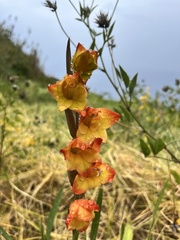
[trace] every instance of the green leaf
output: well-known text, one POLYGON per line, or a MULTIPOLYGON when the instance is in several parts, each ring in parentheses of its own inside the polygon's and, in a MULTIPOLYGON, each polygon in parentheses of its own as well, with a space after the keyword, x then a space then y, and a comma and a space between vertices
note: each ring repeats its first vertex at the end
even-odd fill
POLYGON ((81 4, 81 2, 79 2, 80 15, 82 18, 83 8, 81 4))
POLYGON ((79 18, 75 18, 75 20, 83 22, 81 21, 83 20, 79 18))
POLYGON ((95 212, 95 217, 92 223, 90 235, 90 239, 92 240, 96 240, 97 232, 98 234, 98 229, 100 218, 102 207, 103 191, 102 187, 101 189, 100 187, 97 200, 97 203, 99 207, 99 211, 97 212, 95 212))
POLYGON ((175 172, 177 171, 171 170, 170 171, 170 172, 173 176, 177 184, 180 184, 180 177, 179 173, 175 172))
POLYGON ((150 147, 154 155, 156 155, 162 150, 165 148, 165 144, 162 139, 157 139, 155 140, 147 136, 147 139, 150 147))
POLYGON ((149 156, 151 152, 151 151, 146 142, 142 139, 140 139, 140 143, 141 149, 145 157, 149 156))
POLYGON ((83 240, 87 240, 86 234, 87 236, 86 231, 84 231, 84 235, 83 238, 84 236, 83 240))
POLYGON ((93 38, 93 41, 89 49, 94 50, 95 46, 95 38, 93 38))
POLYGON ((166 189, 168 186, 168 180, 167 180, 164 185, 160 193, 159 192, 158 198, 155 204, 153 213, 153 217, 149 232, 148 231, 148 235, 147 240, 152 240, 152 232, 156 222, 157 218, 157 217, 159 206, 161 202, 164 195, 164 193, 166 189))
MULTIPOLYGON (((92 38, 94 42, 95 41, 95 37, 99 35, 99 33, 98 33, 94 30, 92 30, 92 36, 93 34, 92 38)), ((101 33, 100 32, 100 34, 101 34, 101 33)))
POLYGON ((131 118, 131 116, 127 109, 123 108, 125 107, 120 106, 121 109, 123 113, 125 118, 126 118, 126 120, 130 122, 131 118))
POLYGON ((121 233, 120 240, 123 239, 124 231, 125 233, 125 223, 122 223, 120 227, 121 229, 121 233))
POLYGON ((120 70, 122 78, 123 81, 127 89, 129 86, 130 81, 129 77, 123 68, 119 65, 120 70))
POLYGON ((75 230, 72 231, 73 238, 72 236, 72 240, 78 240, 79 235, 79 231, 75 230))
POLYGON ((127 223, 124 229, 123 237, 122 240, 132 240, 133 238, 133 230, 132 226, 128 223, 127 223))
POLYGON ((114 106, 113 111, 115 111, 117 113, 121 114, 121 112, 119 108, 115 107, 114 106))
POLYGON ((0 236, 2 236, 7 240, 12 240, 12 239, 0 225, 0 236))
POLYGON ((61 202, 64 186, 64 182, 61 188, 57 194, 57 195, 53 203, 52 208, 49 215, 47 223, 46 236, 47 240, 50 240, 50 235, 53 228, 54 219, 58 210, 59 206, 61 202))
POLYGON ((48 240, 44 230, 43 224, 41 222, 41 229, 40 227, 41 235, 41 240, 48 240))
POLYGON ((152 152, 153 152, 154 156, 155 154, 156 151, 155 150, 155 140, 154 140, 148 136, 147 135, 147 139, 152 152))
POLYGON ((129 85, 129 93, 131 96, 133 92, 137 82, 137 78, 138 74, 136 74, 131 81, 129 85))
POLYGON ((98 52, 99 56, 101 56, 102 55, 103 47, 99 49, 98 52))
POLYGON ((102 32, 98 33, 93 30, 93 34, 95 38, 96 37, 102 35, 102 32))
POLYGON ((155 155, 159 153, 159 152, 165 148, 165 144, 162 139, 157 139, 155 142, 154 153, 155 155))
POLYGON ((103 38, 104 44, 106 41, 106 34, 104 30, 103 31, 103 38))
POLYGON ((120 78, 122 78, 121 75, 120 71, 116 68, 115 67, 116 75, 120 78))
POLYGON ((115 21, 110 27, 108 33, 108 40, 113 30, 115 23, 115 21))

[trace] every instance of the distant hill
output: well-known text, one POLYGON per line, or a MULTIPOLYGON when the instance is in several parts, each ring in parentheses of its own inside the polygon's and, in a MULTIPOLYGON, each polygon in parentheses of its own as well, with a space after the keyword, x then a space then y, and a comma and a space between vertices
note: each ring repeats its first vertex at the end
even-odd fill
POLYGON ((26 42, 13 41, 13 28, 9 28, 5 27, 3 23, 0 23, 0 77, 2 80, 12 76, 16 76, 16 75, 27 80, 27 79, 31 79, 31 81, 35 81, 39 83, 44 86, 50 83, 54 83, 56 80, 55 78, 49 77, 45 74, 40 64, 40 61, 38 55, 37 50, 33 48, 31 49, 30 54, 28 54, 23 51, 23 47, 25 43, 26 42))

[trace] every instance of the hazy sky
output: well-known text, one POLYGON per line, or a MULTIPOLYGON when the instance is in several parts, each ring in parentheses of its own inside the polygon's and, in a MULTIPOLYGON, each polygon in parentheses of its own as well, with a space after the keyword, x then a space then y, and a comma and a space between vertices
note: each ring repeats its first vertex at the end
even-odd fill
MULTIPOLYGON (((138 82, 144 79, 146 83, 150 88, 151 94, 168 84, 173 85, 176 78, 180 78, 180 0, 120 0, 118 6, 114 19, 116 23, 114 31, 116 47, 114 53, 116 63, 121 65, 126 70, 130 76, 139 73, 138 82)), ((37 45, 42 64, 46 73, 61 79, 65 74, 65 50, 67 40, 59 27, 54 13, 43 6, 44 0, 0 0, 0 22, 6 20, 8 26, 14 23, 14 17, 18 17, 15 26, 15 37, 21 39, 26 39, 30 47, 37 45), (9 14, 13 17, 8 20, 9 14), (31 30, 31 34, 27 33, 31 30)), ((91 42, 86 28, 79 22, 73 19, 78 17, 76 13, 72 8, 68 0, 57 0, 59 16, 65 29, 76 44, 80 41, 87 49, 91 42)), ((96 70, 89 82, 90 89, 95 90, 99 93, 106 92, 110 92, 111 96, 116 96, 105 75, 96 70)), ((116 1, 114 0, 95 0, 95 5, 98 5, 94 12, 95 16, 101 11, 106 12, 111 12, 116 1)), ((107 65, 111 71, 109 60, 107 56, 107 65)), ((78 6, 79 0, 74 0, 73 3, 78 6)), ((92 19, 92 26, 98 29, 92 19)), ((72 46, 72 54, 75 50, 72 46)), ((92 2, 89 0, 85 2, 92 2)))

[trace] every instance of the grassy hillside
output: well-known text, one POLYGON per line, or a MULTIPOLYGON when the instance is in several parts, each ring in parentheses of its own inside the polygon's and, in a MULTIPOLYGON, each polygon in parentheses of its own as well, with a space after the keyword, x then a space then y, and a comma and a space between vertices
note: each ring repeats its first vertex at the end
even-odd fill
MULTIPOLYGON (((4 33, 8 30, 2 28, 0 36, 5 47, 0 46, 0 182, 0 224, 14 240, 41 239, 41 229, 46 227, 47 218, 53 202, 58 191, 65 179, 65 188, 63 194, 63 200, 56 217, 51 239, 71 239, 71 233, 66 230, 65 223, 69 204, 73 196, 68 182, 65 162, 59 150, 67 145, 71 138, 66 125, 64 113, 57 112, 57 104, 47 90, 47 83, 56 80, 47 78, 38 64, 37 56, 26 55, 21 51, 21 47, 12 42, 10 37, 4 33), (29 63, 33 58, 36 63, 35 67, 29 63), (9 57, 13 54, 13 59, 9 57), (12 76, 17 76, 13 80, 12 76)), ((121 119, 108 133, 109 138, 108 143, 103 145, 101 153, 103 160, 111 165, 116 171, 116 177, 112 184, 103 185, 103 207, 98 236, 98 240, 143 240, 147 239, 158 240, 166 240, 179 239, 178 229, 172 227, 174 220, 180 217, 180 184, 180 175, 179 164, 172 161, 166 151, 162 151, 158 156, 151 155, 145 159, 140 148, 139 139, 143 134, 135 122, 130 118, 128 122, 120 107, 121 102, 105 100, 102 96, 90 93, 88 99, 88 104, 95 107, 106 107, 120 112, 121 119)), ((174 107, 151 97, 139 88, 134 99, 134 111, 136 115, 151 133, 163 139, 176 156, 179 157, 180 121, 179 111, 174 107)), ((94 191, 88 191, 85 197, 96 199, 98 188, 94 191)), ((89 230, 87 230, 87 240, 88 236, 89 230)), ((84 239, 83 234, 80 239, 84 239)))
POLYGON ((51 83, 55 81, 56 80, 45 75, 42 68, 38 57, 38 53, 36 49, 32 46, 32 48, 30 52, 30 54, 28 54, 23 51, 23 47, 26 46, 26 41, 20 42, 22 41, 13 41, 14 32, 13 31, 13 24, 11 28, 6 28, 4 23, 0 23, 0 74, 1 80, 9 78, 12 78, 12 76, 17 76, 22 79, 26 79, 24 80, 30 79, 37 82, 43 86, 45 86, 45 84, 51 83))

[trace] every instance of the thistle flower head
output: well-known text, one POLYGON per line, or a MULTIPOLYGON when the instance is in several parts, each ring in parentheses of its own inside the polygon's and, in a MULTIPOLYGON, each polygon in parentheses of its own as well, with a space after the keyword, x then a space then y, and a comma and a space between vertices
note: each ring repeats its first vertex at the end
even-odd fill
POLYGON ((98 24, 98 27, 103 28, 108 28, 110 24, 110 19, 108 19, 108 14, 105 14, 101 12, 100 13, 95 20, 95 23, 98 24))
POLYGON ((170 88, 169 86, 164 86, 162 89, 163 92, 167 92, 170 88))
POLYGON ((180 80, 178 79, 175 80, 175 85, 178 86, 180 85, 180 80))

